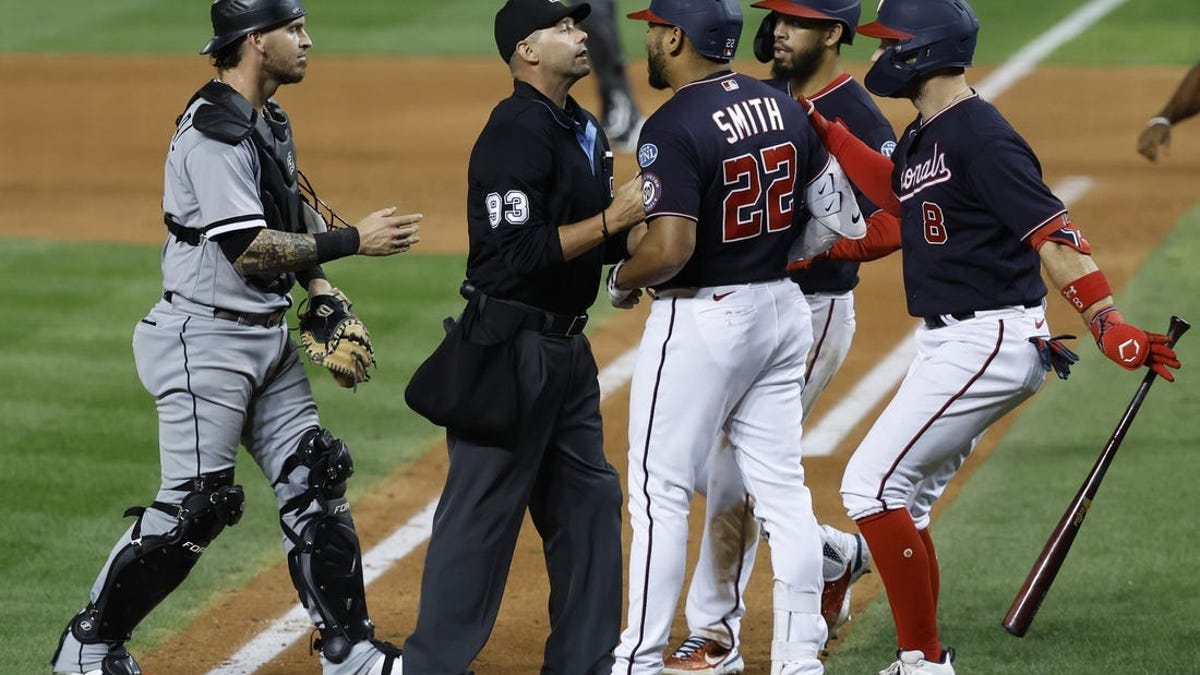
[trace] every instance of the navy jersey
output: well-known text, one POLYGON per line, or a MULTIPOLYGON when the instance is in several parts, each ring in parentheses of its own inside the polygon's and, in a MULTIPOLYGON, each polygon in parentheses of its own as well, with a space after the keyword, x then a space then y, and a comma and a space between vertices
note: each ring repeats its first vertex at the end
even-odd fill
POLYGON ((602 263, 618 261, 624 254, 626 234, 614 235, 605 246, 598 246, 571 260, 565 262, 557 227, 592 217, 611 204, 613 192, 612 166, 608 142, 596 119, 569 97, 564 111, 531 86, 517 80, 513 95, 498 104, 474 146, 469 164, 467 206, 469 241, 467 280, 491 296, 518 301, 559 314, 582 314, 592 305, 598 293, 602 263))
POLYGON ((695 252, 678 274, 657 288, 698 287, 761 282, 786 277, 787 250, 807 218, 802 198, 805 185, 821 175, 829 156, 815 135, 801 107, 784 94, 751 77, 725 70, 682 87, 647 120, 639 140, 638 162, 643 170, 646 221, 668 214, 697 221, 695 252))
MULTIPOLYGON (((847 73, 843 73, 818 92, 809 97, 818 112, 828 120, 841 120, 853 134, 867 145, 889 157, 897 145, 894 131, 866 90, 847 73)), ((860 263, 855 261, 840 261, 818 260, 805 269, 789 275, 805 293, 842 293, 853 289, 859 281, 858 272, 860 263)), ((861 211, 867 217, 879 210, 855 185, 854 193, 861 211)), ((792 96, 787 78, 772 78, 764 82, 792 96)))
POLYGON ((1063 204, 1044 183, 1040 166, 1031 148, 992 105, 974 93, 924 121, 918 117, 903 133, 893 154, 893 188, 902 205, 901 226, 904 273, 909 314, 919 317, 967 312, 1040 302, 1047 292, 1040 273, 1040 258, 1027 239, 1045 224, 1067 212, 1063 204))

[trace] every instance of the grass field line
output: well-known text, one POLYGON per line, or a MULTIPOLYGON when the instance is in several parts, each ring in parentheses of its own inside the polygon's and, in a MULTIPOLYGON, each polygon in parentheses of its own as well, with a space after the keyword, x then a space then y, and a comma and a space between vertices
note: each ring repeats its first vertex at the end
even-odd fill
MULTIPOLYGON (((857 399, 851 397, 862 384, 840 401, 811 431, 811 445, 806 441, 805 456, 830 455, 845 436, 878 402, 878 398, 889 392, 905 371, 915 348, 910 334, 862 380, 874 379, 874 389, 857 399), (831 418, 829 431, 821 428, 831 418), (881 386, 890 377, 891 386, 881 386), (868 406, 865 402, 874 397, 875 401, 868 406)), ((1080 34, 1097 21, 1128 0, 1092 0, 1022 48, 975 88, 986 98, 994 99, 1032 71, 1054 49, 1080 34)), ((207 675, 250 675, 271 661, 312 629, 306 609, 297 604, 207 675)), ((433 515, 437 502, 436 498, 363 556, 364 582, 368 586, 398 560, 402 559, 426 541, 431 533, 433 515)), ((637 350, 635 346, 604 367, 599 374, 602 401, 625 385, 631 377, 637 350)))

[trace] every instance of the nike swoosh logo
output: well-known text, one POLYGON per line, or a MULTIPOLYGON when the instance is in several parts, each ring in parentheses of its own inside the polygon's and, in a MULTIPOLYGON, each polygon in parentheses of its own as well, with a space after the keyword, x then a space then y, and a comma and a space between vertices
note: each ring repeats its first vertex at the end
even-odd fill
POLYGON ((1036 320, 1035 323, 1035 328, 1041 329, 1040 328, 1045 324, 1045 319, 1040 319, 1042 320, 1036 320))
POLYGON ((824 195, 826 191, 826 187, 831 186, 832 184, 832 174, 829 174, 830 181, 827 183, 823 182, 821 187, 819 188, 818 193, 820 195, 824 195))
POLYGON ((725 293, 719 294, 713 293, 713 300, 718 302, 729 296, 737 291, 731 291, 725 293))
POLYGON ((856 214, 852 216, 852 224, 857 224, 861 218, 861 213, 856 213, 856 214))
POLYGON ((727 658, 730 653, 726 652, 724 654, 714 655, 707 653, 704 654, 704 659, 708 665, 713 666, 721 665, 727 658))

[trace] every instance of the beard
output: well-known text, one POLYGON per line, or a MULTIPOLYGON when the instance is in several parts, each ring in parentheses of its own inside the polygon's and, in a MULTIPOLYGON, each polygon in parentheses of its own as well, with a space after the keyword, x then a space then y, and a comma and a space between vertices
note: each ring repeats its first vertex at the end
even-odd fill
POLYGON ((669 83, 666 78, 665 71, 665 55, 659 47, 653 51, 649 56, 648 61, 649 83, 652 88, 659 90, 663 90, 669 88, 669 83))
POLYGON ((782 61, 777 57, 774 61, 772 67, 772 73, 774 77, 792 81, 806 82, 813 76, 820 65, 824 49, 822 45, 816 44, 806 50, 797 52, 792 52, 790 60, 782 61))
POLYGON ((306 73, 307 61, 287 61, 269 52, 264 59, 263 66, 264 73, 272 80, 282 85, 298 83, 303 79, 306 73))

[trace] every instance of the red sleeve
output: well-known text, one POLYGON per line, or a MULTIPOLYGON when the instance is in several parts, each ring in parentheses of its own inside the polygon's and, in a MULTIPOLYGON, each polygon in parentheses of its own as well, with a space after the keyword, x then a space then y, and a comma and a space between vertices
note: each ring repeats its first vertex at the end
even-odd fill
POLYGON ((901 248, 900 223, 899 218, 881 209, 867 219, 867 233, 863 238, 856 240, 844 238, 839 239, 827 253, 828 259, 835 260, 871 261, 887 256, 901 248))
POLYGON ((901 212, 899 201, 893 191, 892 182, 893 163, 890 159, 868 146, 861 140, 852 134, 844 124, 836 122, 823 124, 817 123, 814 126, 829 152, 834 155, 851 181, 873 202, 889 213, 899 217, 901 212))

